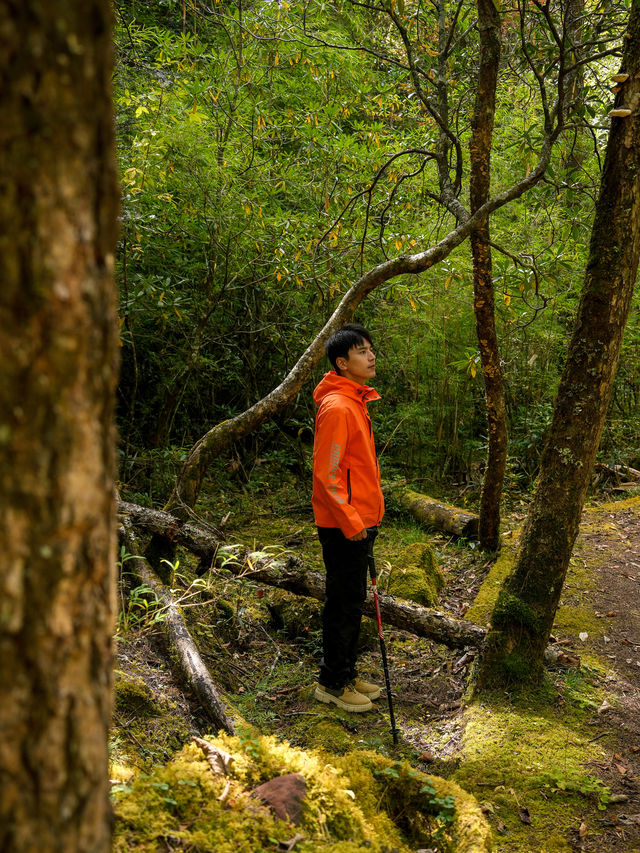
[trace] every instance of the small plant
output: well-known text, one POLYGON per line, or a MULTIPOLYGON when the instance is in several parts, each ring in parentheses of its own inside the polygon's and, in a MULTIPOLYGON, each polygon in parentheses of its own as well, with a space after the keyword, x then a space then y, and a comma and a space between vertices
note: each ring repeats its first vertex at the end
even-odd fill
POLYGON ((563 791, 576 793, 597 799, 597 810, 604 811, 611 800, 611 793, 609 788, 600 780, 588 774, 583 775, 577 772, 568 772, 559 768, 554 768, 551 772, 546 787, 556 791, 563 791))
POLYGON ((131 589, 125 601, 123 596, 123 605, 120 611, 118 622, 119 633, 126 634, 134 630, 143 630, 148 629, 163 621, 165 617, 164 607, 152 588, 144 583, 131 589))
POLYGON ((445 826, 452 823, 455 810, 455 797, 451 795, 447 795, 443 797, 437 796, 435 789, 431 783, 427 781, 420 789, 420 793, 425 793, 429 795, 428 805, 436 811, 436 820, 445 826))

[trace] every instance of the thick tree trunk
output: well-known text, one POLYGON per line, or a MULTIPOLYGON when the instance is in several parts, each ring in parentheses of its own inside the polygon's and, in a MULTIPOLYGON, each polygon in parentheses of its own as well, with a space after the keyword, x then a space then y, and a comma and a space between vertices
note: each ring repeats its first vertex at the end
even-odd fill
POLYGON ((196 645, 190 635, 182 615, 170 592, 158 579, 146 560, 139 556, 135 540, 128 519, 120 533, 120 540, 131 558, 126 561, 126 570, 133 573, 141 584, 145 584, 153 591, 164 610, 164 618, 160 624, 170 649, 172 662, 177 668, 179 674, 194 692, 203 710, 214 725, 230 734, 235 734, 234 726, 210 674, 200 655, 196 645))
MULTIPOLYGON (((454 648, 482 645, 486 634, 485 629, 467 621, 457 619, 442 612, 396 599, 392 596, 380 593, 381 610, 384 620, 389 624, 454 648)), ((135 527, 185 547, 200 558, 205 568, 221 564, 222 559, 219 553, 220 542, 209 532, 194 523, 187 523, 167 513, 146 508, 120 501, 119 506, 120 513, 127 516, 135 527)), ((240 578, 266 584, 295 593, 323 601, 325 592, 325 575, 304 569, 300 560, 290 559, 286 566, 273 566, 263 561, 253 562, 249 568, 243 555, 238 553, 232 561, 225 553, 225 568, 240 578)), ((370 590, 365 605, 365 613, 375 619, 375 607, 370 590)))
POLYGON ((414 519, 429 528, 433 528, 445 534, 475 540, 478 534, 478 519, 477 515, 433 499, 425 495, 408 490, 402 492, 399 497, 401 504, 410 512, 414 519))
POLYGON ((28 0, 0 3, 2 50, 0 57, 0 151, 0 367, 0 556, 0 849, 5 853, 109 852, 112 813, 109 804, 107 736, 111 712, 111 677, 116 555, 114 395, 118 352, 113 268, 117 222, 117 181, 113 150, 111 8, 107 0, 28 0))
POLYGON ((543 656, 562 590, 606 414, 637 271, 640 247, 640 0, 633 0, 622 66, 630 76, 616 99, 616 108, 632 110, 628 117, 612 118, 583 291, 556 402, 551 428, 541 461, 541 472, 522 536, 518 559, 498 598, 492 617, 492 629, 479 671, 479 685, 503 684, 510 679, 536 679, 541 671, 543 656))
MULTIPOLYGON (((495 319, 495 307, 489 225, 486 220, 472 231, 470 240, 473 263, 474 298, 473 304, 485 392, 488 439, 488 457, 481 490, 478 537, 482 548, 489 551, 498 551, 500 543, 500 505, 507 460, 508 441, 505 396, 495 319)), ((478 24, 481 46, 477 93, 470 148, 470 201, 472 214, 489 199, 492 141, 496 103, 496 90, 501 48, 500 15, 492 0, 478 0, 478 24)))

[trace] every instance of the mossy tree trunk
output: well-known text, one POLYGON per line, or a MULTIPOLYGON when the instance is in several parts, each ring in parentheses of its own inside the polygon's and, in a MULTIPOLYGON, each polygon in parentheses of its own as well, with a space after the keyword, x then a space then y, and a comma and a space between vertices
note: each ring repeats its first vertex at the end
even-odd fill
POLYGON ((116 552, 114 399, 118 345, 113 273, 118 200, 113 140, 111 6, 108 0, 6 0, 0 3, 2 27, 0 157, 0 362, 2 378, 0 385, 0 664, 0 849, 5 853, 109 852, 111 832, 108 774, 107 736, 111 713, 111 677, 116 552))
MULTIPOLYGON (((497 551, 500 543, 500 505, 506 467, 508 441, 505 396, 495 319, 495 306, 489 224, 486 219, 471 232, 470 239, 473 267, 474 299, 473 304, 485 392, 488 439, 488 454, 480 498, 478 538, 482 548, 489 551, 497 551)), ((470 147, 470 195, 471 213, 475 212, 488 200, 491 174, 491 153, 496 104, 496 92, 501 50, 501 18, 492 0, 478 0, 478 27, 480 35, 480 64, 470 147)))
POLYGON ((492 627, 478 672, 479 686, 501 685, 511 679, 536 679, 541 673, 544 652, 552 627, 575 538, 606 414, 637 272, 640 249, 640 0, 633 0, 621 70, 631 75, 617 96, 615 107, 632 110, 630 117, 612 119, 582 295, 556 402, 552 423, 541 461, 541 471, 523 533, 518 559, 498 598, 492 617, 492 627))

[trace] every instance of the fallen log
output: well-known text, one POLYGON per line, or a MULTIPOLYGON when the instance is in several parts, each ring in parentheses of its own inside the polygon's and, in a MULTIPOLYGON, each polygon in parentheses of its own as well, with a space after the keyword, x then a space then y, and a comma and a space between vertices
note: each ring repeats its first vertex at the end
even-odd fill
POLYGON ((162 584, 145 559, 138 555, 138 550, 129 519, 125 519, 123 525, 119 530, 120 543, 130 555, 126 564, 127 571, 132 573, 140 583, 150 587, 164 610, 164 619, 159 623, 163 630, 171 651, 172 662, 176 664, 180 674, 196 695, 203 710, 214 725, 230 734, 235 734, 234 725, 228 714, 212 679, 187 628, 179 608, 174 601, 169 589, 162 584))
MULTIPOLYGON (((170 541, 186 548, 200 558, 202 563, 210 567, 222 567, 241 579, 254 581, 323 601, 325 589, 325 579, 323 574, 306 570, 298 557, 290 556, 275 565, 273 559, 246 562, 246 554, 238 553, 231 557, 221 553, 221 543, 208 531, 194 522, 183 522, 168 513, 120 501, 118 505, 119 512, 127 516, 135 527, 151 534, 165 537, 170 541)), ((404 601, 380 592, 379 598, 382 617, 386 623, 450 647, 482 646, 487 633, 485 628, 434 609, 404 601)), ((367 595, 364 611, 366 615, 375 618, 375 604, 370 590, 367 595)))
POLYGON ((408 510, 415 519, 428 528, 432 528, 446 534, 473 540, 478 538, 478 515, 441 502, 427 496, 411 490, 406 490, 399 495, 401 504, 408 510))
POLYGON ((599 463, 594 466, 596 473, 602 477, 608 477, 614 480, 620 480, 635 481, 636 484, 640 479, 640 471, 631 467, 625 465, 615 464, 609 466, 604 464, 599 463))

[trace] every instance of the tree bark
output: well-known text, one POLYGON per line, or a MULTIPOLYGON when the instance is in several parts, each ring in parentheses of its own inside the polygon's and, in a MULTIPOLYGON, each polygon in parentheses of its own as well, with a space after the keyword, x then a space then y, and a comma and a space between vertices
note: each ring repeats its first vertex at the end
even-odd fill
POLYGON ((118 202, 111 102, 112 49, 110 3, 105 0, 27 0, 21 3, 3 1, 0 5, 3 50, 0 56, 0 151, 0 365, 3 379, 0 383, 0 654, 0 849, 6 853, 108 852, 111 848, 111 810, 109 802, 107 736, 111 713, 112 636, 114 631, 116 538, 114 397, 117 369, 118 335, 113 278, 118 202))
MULTIPOLYGON (((472 646, 481 646, 486 635, 486 629, 464 620, 459 620, 440 611, 396 599, 392 596, 379 593, 381 614, 387 623, 453 648, 472 646)), ((219 553, 220 543, 213 535, 196 524, 184 522, 167 513, 120 501, 119 511, 130 518, 132 524, 138 528, 185 547, 200 558, 205 568, 221 565, 223 561, 219 553)), ((249 567, 243 554, 238 554, 232 559, 225 555, 224 568, 241 579, 250 580, 323 601, 325 592, 325 579, 323 574, 306 570, 297 558, 290 558, 286 566, 272 566, 266 561, 252 562, 249 567)), ((375 606, 372 595, 369 590, 365 604, 365 614, 375 619, 375 606)))
POLYGON ((120 540, 131 557, 126 564, 127 571, 131 571, 141 583, 147 585, 154 593, 164 609, 164 619, 160 623, 171 652, 172 661, 177 667, 179 673, 197 697, 201 707, 214 725, 230 734, 235 734, 234 726, 210 674, 200 655, 196 645, 190 635, 179 608, 168 589, 162 584, 146 561, 139 556, 134 537, 127 522, 120 532, 120 540))
POLYGON ((407 509, 416 520, 427 527, 432 528, 449 535, 475 540, 478 534, 478 516, 455 507, 442 503, 422 494, 408 490, 399 495, 401 504, 407 509))
POLYGON ((479 670, 479 686, 503 684, 510 679, 537 679, 541 673, 543 656, 562 590, 606 414, 637 272, 640 244, 640 0, 633 0, 624 49, 622 71, 631 75, 616 98, 615 107, 632 110, 627 118, 612 117, 599 197, 597 202, 584 284, 575 325, 557 397, 551 428, 542 456, 540 476, 524 528, 517 563, 499 595, 492 617, 492 628, 479 670))
MULTIPOLYGON (((498 551, 500 543, 500 506, 507 461, 508 440, 505 395, 495 319, 495 306, 489 224, 486 219, 471 232, 470 241, 473 265, 474 300, 473 304, 485 392, 488 446, 488 456, 481 490, 478 535, 480 546, 487 551, 498 551)), ((501 24, 500 15, 492 0, 478 0, 478 25, 481 47, 477 91, 470 147, 470 205, 473 214, 489 199, 491 169, 491 152, 496 103, 496 92, 501 49, 501 24)))

